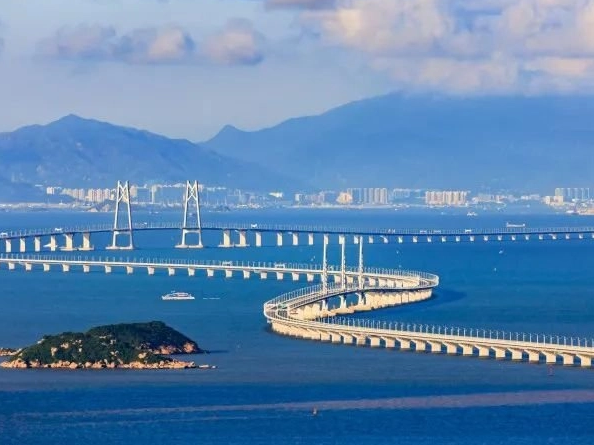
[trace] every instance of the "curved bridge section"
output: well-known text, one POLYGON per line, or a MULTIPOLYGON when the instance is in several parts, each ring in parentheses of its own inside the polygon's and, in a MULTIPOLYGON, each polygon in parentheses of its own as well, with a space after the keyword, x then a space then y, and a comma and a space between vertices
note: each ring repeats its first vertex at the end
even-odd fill
POLYGON ((379 281, 368 275, 363 282, 345 286, 334 285, 325 287, 321 285, 304 288, 282 295, 265 303, 263 311, 273 331, 280 334, 306 339, 352 345, 392 348, 408 351, 439 353, 487 358, 506 359, 536 363, 544 362, 548 364, 578 365, 591 369, 594 356, 594 339, 497 331, 417 324, 365 320, 343 315, 423 301, 430 298, 433 290, 438 284, 438 276, 419 272, 408 272, 401 274, 397 272, 388 280, 379 281))

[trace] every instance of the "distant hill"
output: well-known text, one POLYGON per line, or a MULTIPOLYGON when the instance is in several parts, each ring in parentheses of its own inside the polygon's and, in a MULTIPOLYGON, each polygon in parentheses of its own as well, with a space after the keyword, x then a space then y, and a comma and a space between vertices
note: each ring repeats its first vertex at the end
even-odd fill
POLYGON ((69 115, 48 125, 35 125, 21 128, 13 132, 0 134, 0 179, 11 183, 53 185, 76 187, 113 187, 117 180, 127 180, 141 184, 147 181, 177 182, 192 178, 209 185, 222 185, 241 188, 262 189, 276 188, 290 184, 287 178, 254 164, 224 156, 185 140, 174 140, 148 132, 69 115))
POLYGON ((251 161, 317 187, 349 187, 382 186, 491 189, 507 188, 548 192, 557 186, 591 186, 594 181, 594 97, 493 97, 467 98, 412 96, 408 97, 392 94, 347 104, 320 115, 291 119, 271 128, 246 133, 228 125, 212 139, 200 145, 223 155, 251 161))

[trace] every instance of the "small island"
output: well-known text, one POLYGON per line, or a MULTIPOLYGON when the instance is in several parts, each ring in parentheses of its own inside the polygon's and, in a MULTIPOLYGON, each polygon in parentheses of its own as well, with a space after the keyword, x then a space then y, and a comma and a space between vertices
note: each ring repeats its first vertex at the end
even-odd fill
MULTIPOLYGON (((174 354, 195 354, 204 353, 194 341, 160 321, 152 321, 145 323, 126 323, 95 327, 84 333, 68 332, 56 335, 46 335, 35 344, 18 351, 13 351, 12 358, 0 364, 4 368, 57 368, 80 369, 126 368, 133 369, 181 369, 197 367, 194 362, 176 360, 168 356, 174 354)), ((212 367, 208 365, 199 365, 198 368, 212 367)))

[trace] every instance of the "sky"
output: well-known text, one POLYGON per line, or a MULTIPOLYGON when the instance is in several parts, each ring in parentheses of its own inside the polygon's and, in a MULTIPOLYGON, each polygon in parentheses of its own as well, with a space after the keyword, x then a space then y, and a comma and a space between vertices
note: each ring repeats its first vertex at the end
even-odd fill
POLYGON ((209 139, 227 123, 246 130, 268 127, 292 117, 315 114, 347 102, 394 91, 406 94, 432 93, 462 96, 498 95, 586 94, 594 91, 594 0, 0 0, 0 131, 10 131, 24 125, 49 122, 71 113, 197 141, 209 139))

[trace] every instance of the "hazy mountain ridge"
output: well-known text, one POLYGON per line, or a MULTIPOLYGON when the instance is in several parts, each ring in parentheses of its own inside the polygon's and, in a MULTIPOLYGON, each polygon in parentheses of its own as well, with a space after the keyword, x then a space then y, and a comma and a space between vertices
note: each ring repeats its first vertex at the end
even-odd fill
POLYGON ((273 184, 286 183, 287 179, 256 165, 226 157, 186 140, 168 138, 148 132, 70 115, 47 125, 34 125, 21 128, 13 132, 0 134, 0 160, 4 168, 0 173, 0 177, 15 183, 21 183, 83 187, 113 186, 118 179, 127 180, 141 184, 147 181, 176 182, 192 179, 211 185, 266 189, 273 184))
POLYGON ((200 144, 221 154, 252 161, 320 187, 375 186, 485 188, 509 188, 546 191, 555 186, 579 186, 592 184, 594 176, 594 158, 590 155, 594 146, 594 100, 590 97, 483 97, 471 98, 408 96, 393 94, 350 103, 316 116, 291 119, 273 127, 253 132, 246 132, 228 126, 212 139, 200 144))

